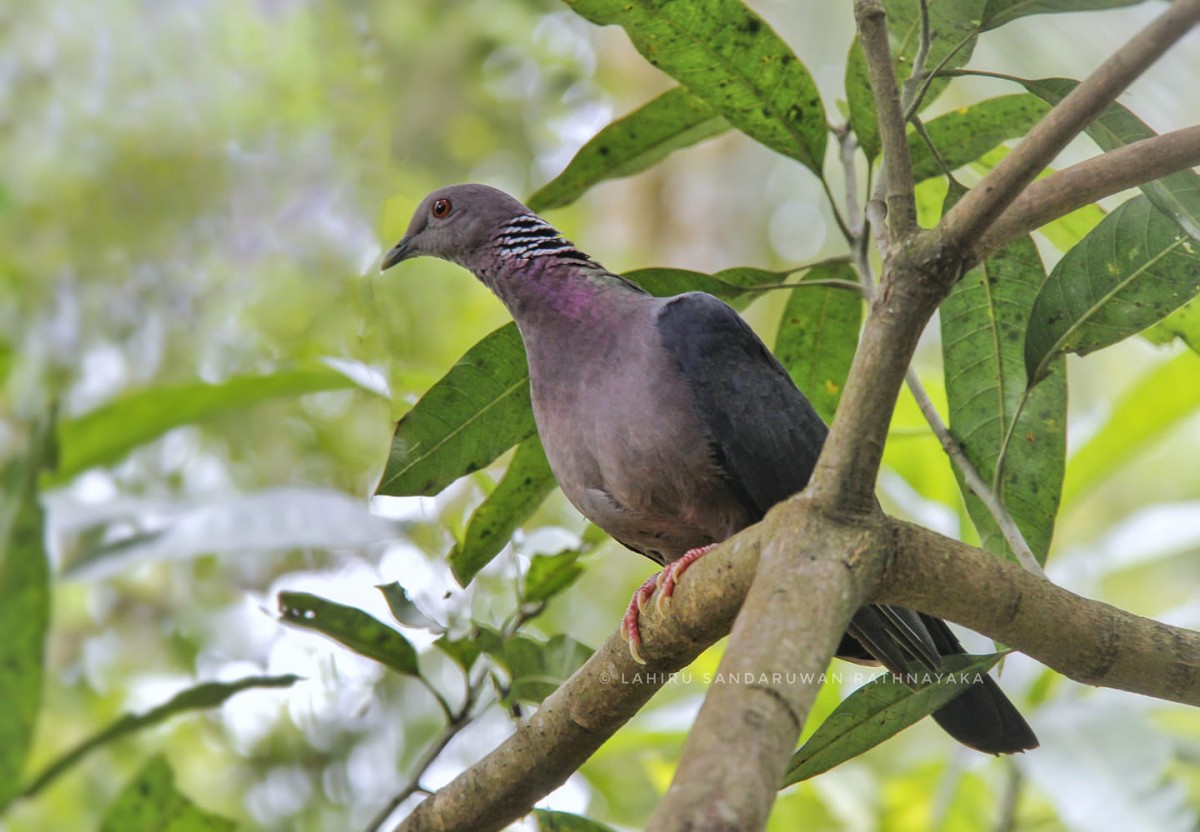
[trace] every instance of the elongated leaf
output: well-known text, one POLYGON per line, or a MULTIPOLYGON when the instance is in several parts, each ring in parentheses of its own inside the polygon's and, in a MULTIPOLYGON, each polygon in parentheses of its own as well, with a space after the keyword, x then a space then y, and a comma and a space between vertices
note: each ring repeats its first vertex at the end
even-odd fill
MULTIPOLYGON (((1140 189, 1160 211, 1171 217, 1182 229, 1196 240, 1200 241, 1200 175, 1190 168, 1141 185, 1140 189)), ((1087 135, 1103 150, 1108 151, 1157 135, 1153 130, 1125 107, 1114 103, 1086 128, 1087 135)), ((1078 85, 1076 81, 1060 78, 1035 80, 1013 79, 1022 84, 1031 92, 1052 104, 1056 104, 1078 85)))
POLYGON ((523 345, 515 325, 509 322, 477 343, 436 383, 398 423, 387 465, 376 493, 390 496, 435 495, 456 479, 489 464, 515 444, 534 434, 535 428, 529 399, 528 370, 523 345))
POLYGON ((205 832, 231 832, 238 827, 234 822, 202 810, 176 789, 172 770, 164 757, 160 755, 150 760, 109 806, 100 825, 100 832, 205 832))
POLYGON ((203 683, 178 693, 167 702, 141 714, 126 714, 101 731, 82 742, 55 760, 24 789, 22 795, 32 797, 59 776, 99 748, 136 732, 156 725, 176 715, 190 711, 212 709, 220 706, 231 697, 242 691, 255 688, 276 688, 289 687, 300 678, 293 675, 247 677, 231 683, 203 683))
POLYGON ((988 0, 982 16, 981 26, 982 30, 991 30, 1021 17, 1039 14, 1085 11, 1115 8, 1138 4, 1144 0, 988 0))
MULTIPOLYGON (((925 128, 946 165, 952 171, 977 159, 1006 140, 1021 137, 1050 110, 1049 105, 1031 94, 1016 94, 987 99, 971 106, 949 112, 926 123, 925 128)), ((914 132, 909 135, 909 144, 913 165, 915 181, 919 182, 943 172, 924 139, 914 132)))
POLYGON ((599 25, 621 24, 634 45, 649 62, 676 79, 738 129, 773 150, 800 161, 820 177, 827 137, 827 126, 819 93, 812 77, 790 49, 760 17, 737 0, 566 0, 567 4, 585 18, 599 25))
POLYGON ((1064 507, 1116 473, 1139 452, 1200 408, 1200 356, 1193 352, 1184 352, 1139 381, 1114 405, 1108 422, 1070 457, 1063 489, 1064 507))
MULTIPOLYGON (((1057 359, 1046 382, 1031 389, 1026 384, 1024 357, 1025 324, 1046 274, 1033 241, 1026 238, 1009 245, 966 274, 940 309, 943 355, 951 428, 969 459, 1007 507, 1037 559, 1044 562, 1051 540, 1064 471, 1067 394, 1063 358, 1057 359)), ((1012 554, 988 509, 963 487, 968 510, 986 549, 998 555, 1012 554)))
POLYGON ((44 460, 52 456, 51 441, 52 432, 48 420, 33 427, 29 454, 11 460, 0 473, 0 594, 0 709, 0 808, 6 806, 18 793, 18 786, 26 764, 42 699, 44 650, 50 615, 50 570, 44 546, 44 514, 38 500, 37 477, 44 460))
POLYGON ((389 584, 375 586, 384 597, 394 618, 400 623, 406 626, 438 632, 444 632, 445 628, 424 612, 412 599, 405 588, 398 582, 393 582, 389 584))
POLYGON ((1177 338, 1187 344, 1193 352, 1200 353, 1200 300, 1194 299, 1142 333, 1147 340, 1156 344, 1169 344, 1177 338))
POLYGON ((937 710, 963 692, 998 661, 1001 653, 983 656, 948 656, 943 658, 943 669, 938 674, 928 673, 927 684, 915 691, 889 673, 883 674, 848 697, 793 756, 783 786, 791 785, 826 771, 865 752, 937 710))
POLYGON ((466 587, 478 572, 495 558, 508 542, 516 528, 533 514, 553 489, 556 483, 537 435, 523 441, 518 447, 501 481, 487 498, 475 510, 467 526, 463 541, 455 546, 449 557, 452 573, 461 586, 466 587))
POLYGON ((532 560, 524 578, 522 599, 527 602, 536 602, 545 601, 569 587, 582 574, 583 569, 577 562, 584 550, 579 549, 565 551, 550 555, 535 555, 532 560))
POLYGON ((581 816, 565 812, 540 809, 535 809, 533 814, 537 823, 537 832, 612 832, 611 828, 605 825, 581 816))
POLYGON ((848 55, 844 81, 850 118, 850 123, 858 142, 869 162, 878 157, 881 150, 881 142, 866 60, 861 43, 856 35, 853 41, 848 55))
POLYGON ((372 659, 401 674, 416 677, 420 676, 416 650, 400 632, 384 624, 365 612, 356 608, 339 604, 309 593, 293 592, 280 592, 278 598, 279 610, 283 620, 291 624, 318 632, 362 655, 372 659))
POLYGON ((86 415, 59 423, 60 459, 52 482, 57 484, 90 467, 114 462, 136 447, 155 439, 173 428, 212 418, 222 413, 245 408, 269 399, 357 387, 356 382, 340 372, 323 365, 282 371, 266 375, 234 378, 218 384, 195 383, 147 389, 126 395, 86 415))
POLYGON ((745 267, 735 267, 711 275, 682 269, 662 268, 646 268, 629 272, 623 275, 651 294, 660 297, 667 297, 691 291, 702 291, 720 298, 735 308, 743 308, 760 293, 760 286, 784 283, 789 274, 785 272, 775 272, 745 267))
POLYGON ((531 196, 526 203, 533 211, 542 211, 570 204, 592 187, 605 180, 629 176, 651 167, 672 153, 729 130, 729 123, 702 100, 679 86, 664 93, 630 114, 606 126, 579 150, 562 173, 531 196))
MULTIPOLYGON (((927 72, 939 67, 946 70, 962 67, 970 60, 979 32, 978 25, 986 0, 955 0, 955 2, 928 2, 931 42, 925 66, 927 72)), ((921 0, 884 0, 893 56, 897 65, 897 79, 901 83, 911 75, 914 61, 920 49, 921 37, 921 0)), ((945 79, 938 79, 931 83, 923 102, 925 106, 933 102, 949 81, 945 79)))
POLYGON ((1196 254, 1198 243, 1184 233, 1175 222, 1156 209, 1145 196, 1138 196, 1118 207, 1058 263, 1043 286, 1034 305, 1026 341, 1025 360, 1029 383, 1035 384, 1047 375, 1054 359, 1069 352, 1084 354, 1117 342, 1146 328, 1200 293, 1200 258, 1196 254))
POLYGON ((856 281, 855 272, 849 264, 835 263, 811 269, 800 283, 801 287, 790 292, 777 333, 774 352, 794 380, 826 422, 831 422, 856 350, 863 311, 862 298, 857 292, 836 287, 803 287, 803 281, 836 279, 856 281))

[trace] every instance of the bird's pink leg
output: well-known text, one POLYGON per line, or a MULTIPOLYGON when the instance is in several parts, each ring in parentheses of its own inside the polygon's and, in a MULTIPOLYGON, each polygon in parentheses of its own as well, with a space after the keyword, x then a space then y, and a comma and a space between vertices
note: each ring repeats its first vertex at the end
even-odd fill
POLYGON ((640 615, 645 605, 656 589, 660 590, 655 606, 661 614, 666 612, 665 604, 671 596, 683 572, 693 563, 717 545, 715 543, 689 550, 676 560, 670 563, 660 572, 648 579, 636 590, 622 620, 621 629, 622 636, 628 640, 632 657, 640 664, 646 664, 638 652, 641 641, 639 626, 640 615))

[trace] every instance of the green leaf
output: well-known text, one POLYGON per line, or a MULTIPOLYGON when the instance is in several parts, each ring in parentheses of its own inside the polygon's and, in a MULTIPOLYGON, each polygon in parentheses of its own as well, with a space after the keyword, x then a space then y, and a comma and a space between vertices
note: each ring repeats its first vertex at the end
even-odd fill
POLYGON ((150 760, 109 806, 100 825, 100 832, 227 832, 238 828, 234 822, 202 810, 176 789, 172 770, 164 757, 159 755, 150 760))
POLYGON ((729 130, 729 123, 704 102, 680 86, 664 93, 630 114, 606 126, 579 150, 562 173, 531 196, 526 203, 530 209, 538 212, 570 204, 592 187, 606 180, 633 175, 654 165, 672 153, 729 130))
POLYGON ((441 625, 420 609, 408 594, 407 590, 398 581, 388 584, 375 586, 384 597, 394 618, 403 625, 415 628, 437 631, 445 630, 441 625))
POLYGON ((104 729, 90 737, 59 757, 37 776, 21 793, 27 797, 32 797, 59 776, 99 748, 140 730, 154 726, 174 716, 188 711, 212 709, 220 706, 232 696, 247 689, 289 687, 300 679, 293 675, 247 677, 231 683, 203 683, 178 693, 167 702, 141 714, 126 714, 104 729))
POLYGON ((926 674, 930 683, 915 691, 889 673, 885 673, 856 691, 842 703, 793 756, 782 786, 791 785, 826 771, 841 763, 858 756, 939 709, 965 690, 1000 659, 1001 653, 983 656, 954 655, 943 657, 943 669, 937 674, 926 674))
MULTIPOLYGON (((932 2, 928 4, 931 38, 931 43, 925 65, 926 72, 941 66, 942 71, 963 67, 970 60, 979 32, 978 25, 986 0, 955 0, 955 2, 932 2)), ((889 35, 893 56, 898 68, 896 73, 898 82, 902 84, 912 73, 913 62, 918 54, 921 40, 921 24, 920 5, 923 0, 884 0, 889 35)), ((938 79, 931 84, 923 100, 924 107, 932 103, 948 83, 948 79, 938 79)))
POLYGON ((593 650, 565 635, 559 634, 544 642, 522 635, 515 635, 499 644, 490 645, 484 649, 501 663, 508 672, 511 679, 510 699, 538 704, 555 690, 590 657, 593 650))
POLYGON ((692 291, 699 291, 711 294, 737 308, 743 308, 761 292, 760 286, 781 284, 789 277, 789 272, 775 272, 745 267, 735 267, 711 275, 682 269, 664 268, 646 268, 628 272, 624 276, 651 294, 660 297, 667 297, 692 291))
POLYGON ((283 620, 293 625, 318 632, 354 651, 378 662, 399 674, 416 677, 420 676, 416 650, 402 634, 363 611, 353 607, 342 605, 314 595, 298 592, 281 592, 278 596, 278 606, 283 620))
POLYGON ((537 832, 613 832, 610 827, 584 817, 565 812, 540 809, 535 809, 533 813, 537 823, 537 832))
POLYGON ((1200 354, 1200 302, 1194 299, 1177 310, 1142 333, 1143 337, 1152 343, 1161 345, 1170 344, 1177 338, 1189 346, 1192 351, 1200 354))
POLYGON ((503 477, 497 486, 475 510, 470 519, 462 542, 454 547, 448 558, 452 572, 461 587, 466 587, 478 572, 494 559, 509 541, 517 527, 527 520, 555 487, 556 483, 538 437, 534 435, 523 441, 518 447, 503 477))
POLYGON ((566 0, 567 4, 585 18, 599 25, 619 24, 625 29, 635 47, 649 62, 676 79, 738 129, 773 150, 800 161, 820 177, 827 137, 827 126, 819 93, 811 76, 782 39, 756 14, 737 0, 566 0))
POLYGON ((1115 403, 1108 421, 1071 456, 1063 488, 1063 505, 1068 505, 1116 473, 1139 452, 1200 408, 1200 356, 1193 352, 1183 352, 1141 379, 1115 403))
POLYGON ((469 672, 483 650, 475 639, 467 637, 453 639, 444 635, 434 642, 434 646, 440 650, 456 662, 465 672, 469 672))
POLYGON ((850 264, 838 262, 815 267, 808 272, 795 290, 790 291, 777 333, 774 351, 797 385, 806 395, 825 422, 832 422, 857 346, 863 311, 862 298, 857 292, 837 287, 804 287, 804 281, 837 279, 855 282, 856 276, 850 264))
MULTIPOLYGON (((1171 218, 1194 239, 1200 240, 1200 175, 1189 168, 1143 184, 1140 189, 1158 209, 1171 218)), ((1103 150, 1110 151, 1157 135, 1153 130, 1125 107, 1114 103, 1086 128, 1087 135, 1103 150)), ((1075 80, 1059 78, 1028 80, 1013 78, 1032 92, 1052 104, 1057 104, 1079 84, 1075 80)))
MULTIPOLYGON (((1021 137, 1050 110, 1049 104, 1030 94, 1015 94, 985 100, 971 106, 949 112, 926 123, 925 129, 949 170, 954 170, 977 159, 1006 140, 1021 137)), ((916 182, 944 173, 922 136, 912 131, 908 138, 914 173, 916 182)))
POLYGON ((546 601, 567 588, 582 574, 583 568, 577 562, 583 552, 579 550, 569 550, 551 555, 534 555, 524 578, 523 601, 528 602, 546 601))
POLYGON ((151 388, 128 394, 83 416, 61 422, 58 429, 60 452, 59 464, 51 479, 52 484, 60 484, 88 468, 117 461, 131 450, 156 438, 174 428, 208 419, 275 398, 358 387, 354 381, 342 373, 323 365, 281 371, 267 375, 238 377, 216 384, 199 382, 151 388))
POLYGON ((1200 292, 1200 259, 1194 251, 1199 243, 1184 234, 1176 223, 1155 208, 1145 196, 1137 196, 1117 208, 1059 261, 1039 293, 1033 309, 1026 340, 1025 361, 1030 385, 1044 379, 1056 357, 1071 352, 1084 354, 1118 342, 1160 320, 1200 292))
POLYGON ((1134 5, 1144 0, 988 0, 982 16, 981 30, 992 30, 1021 17, 1038 14, 1072 12, 1108 9, 1134 5))
POLYGON ((50 570, 44 546, 45 516, 38 499, 37 478, 45 460, 53 456, 52 433, 48 420, 33 427, 27 455, 10 460, 0 473, 0 599, 0 707, 0 808, 6 806, 18 793, 18 784, 25 768, 42 699, 45 642, 50 618, 50 570))
POLYGON ((869 162, 878 157, 881 151, 881 144, 875 107, 865 55, 860 40, 855 36, 848 55, 844 81, 850 117, 850 123, 858 142, 869 162))
MULTIPOLYGON (((1026 237, 1006 247, 967 273, 944 303, 940 312, 944 366, 951 428, 972 463, 1005 504, 1039 562, 1044 562, 1051 541, 1063 478, 1067 396, 1064 361, 1061 356, 1050 369, 1050 376, 1041 386, 1027 387, 1024 360, 1025 325, 1046 274, 1034 243, 1026 237)), ((962 486, 968 511, 988 552, 1012 557, 1008 545, 987 508, 962 486)))
POLYGON ((515 325, 509 322, 478 342, 434 385, 398 423, 386 467, 376 493, 390 496, 435 495, 456 479, 489 464, 508 449, 536 432, 531 409, 527 365, 523 345, 515 325))

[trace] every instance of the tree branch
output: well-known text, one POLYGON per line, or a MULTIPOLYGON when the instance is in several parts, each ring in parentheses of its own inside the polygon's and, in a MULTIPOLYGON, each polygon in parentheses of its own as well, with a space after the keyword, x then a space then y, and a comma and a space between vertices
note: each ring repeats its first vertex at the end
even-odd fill
MULTIPOLYGON (((801 550, 801 538, 775 537, 798 515, 810 514, 815 527, 827 522, 809 505, 794 501, 759 524, 741 532, 692 565, 672 598, 670 614, 663 617, 649 604, 642 618, 644 667, 635 663, 617 632, 503 744, 420 805, 397 829, 402 832, 484 832, 503 828, 560 785, 592 753, 645 704, 664 683, 728 630, 754 575, 763 548, 774 538, 774 548, 801 550)), ((1064 675, 1082 683, 1115 688, 1200 707, 1200 633, 1171 627, 1074 594, 992 555, 916 526, 876 514, 862 519, 855 535, 860 544, 872 541, 894 553, 880 578, 876 601, 900 604, 960 623, 1031 656, 1064 675)), ((821 618, 798 632, 761 634, 763 643, 803 641, 837 644, 827 635, 838 625, 817 608, 821 618)), ((805 609, 830 605, 815 588, 802 603, 805 609)), ((713 788, 706 772, 695 783, 706 792, 713 788)), ((806 668, 778 665, 795 677, 806 668)), ((751 723, 749 729, 758 736, 766 729, 751 723)), ((807 687, 809 700, 816 695, 817 685, 807 687)), ((731 732, 747 727, 738 720, 731 732)))
POLYGON ((876 105, 878 123, 883 152, 883 167, 881 181, 886 178, 885 191, 892 239, 897 240, 907 238, 917 230, 914 183, 904 117, 890 51, 883 7, 880 0, 856 0, 854 9, 860 37, 867 63, 871 88, 876 105))
POLYGON ((722 679, 753 681, 710 685, 693 730, 689 733, 669 791, 652 816, 647 829, 656 832, 739 832, 762 827, 781 783, 797 736, 807 718, 820 686, 802 682, 808 673, 819 674, 828 664, 850 620, 878 576, 882 560, 874 555, 878 548, 877 536, 867 524, 846 525, 820 510, 802 496, 776 506, 759 526, 763 552, 744 607, 755 612, 753 617, 739 616, 733 628, 733 639, 718 668, 722 679), (801 612, 805 626, 793 626, 796 613, 801 612))
POLYGON ((1001 215, 975 246, 972 253, 974 261, 981 261, 991 253, 1056 219, 1107 196, 1181 170, 1200 165, 1200 124, 1141 140, 1077 164, 1032 183, 1001 215))
POLYGON ((942 246, 951 251, 967 251, 974 240, 984 234, 1019 195, 1062 149, 1108 106, 1118 95, 1200 20, 1200 0, 1175 0, 1170 8, 1149 24, 1102 64, 1047 114, 1007 156, 975 187, 970 190, 939 223, 942 246))
POLYGON ((1078 682, 1128 691, 1200 707, 1200 633, 1168 626, 1077 595, 983 551, 916 526, 893 519, 888 521, 898 555, 889 565, 879 587, 877 601, 902 605, 956 622, 1009 645, 1078 682))

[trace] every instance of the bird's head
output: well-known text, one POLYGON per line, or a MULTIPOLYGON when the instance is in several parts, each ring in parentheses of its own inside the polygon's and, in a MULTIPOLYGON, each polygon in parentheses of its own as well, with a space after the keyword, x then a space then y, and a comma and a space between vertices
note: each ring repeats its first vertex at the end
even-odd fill
POLYGON ((487 256, 489 243, 504 224, 516 217, 530 213, 526 207, 503 191, 484 185, 464 184, 441 188, 428 195, 416 210, 405 235, 382 259, 381 270, 385 270, 402 261, 419 256, 430 256, 456 263, 479 274, 482 258, 487 256))

